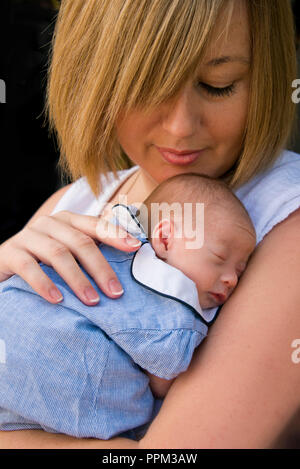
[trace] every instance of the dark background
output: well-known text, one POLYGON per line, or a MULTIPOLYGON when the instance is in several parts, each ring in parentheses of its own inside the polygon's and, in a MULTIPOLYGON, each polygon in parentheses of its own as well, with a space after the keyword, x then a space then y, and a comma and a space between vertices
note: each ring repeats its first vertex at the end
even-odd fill
POLYGON ((0 243, 19 231, 43 202, 60 186, 60 181, 56 166, 58 158, 58 153, 53 137, 49 138, 47 126, 43 126, 44 121, 43 112, 49 44, 51 40, 56 16, 55 2, 44 0, 1 0, 0 4, 1 28, 1 45, 0 78, 4 80, 6 85, 6 104, 0 104, 1 118, 1 202, 0 243))
MULTIPOLYGON (((6 82, 6 104, 0 104, 1 146, 1 158, 0 173, 1 177, 0 208, 1 217, 0 228, 0 243, 17 233, 25 224, 42 203, 56 190, 61 186, 59 174, 56 168, 58 157, 58 151, 53 137, 49 137, 47 127, 43 126, 44 118, 42 114, 44 105, 45 83, 49 46, 52 36, 59 0, 0 0, 0 78, 6 82)), ((300 448, 300 411, 278 441, 277 446, 283 448, 300 448)), ((292 0, 297 28, 297 44, 300 44, 300 0, 292 0)), ((289 148, 300 153, 300 138, 289 148)))

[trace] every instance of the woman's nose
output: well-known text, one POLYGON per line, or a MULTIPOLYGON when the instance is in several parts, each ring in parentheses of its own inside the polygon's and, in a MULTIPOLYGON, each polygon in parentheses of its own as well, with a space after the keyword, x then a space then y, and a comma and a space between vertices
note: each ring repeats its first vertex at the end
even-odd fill
POLYGON ((186 87, 182 90, 178 96, 164 105, 162 111, 162 126, 165 131, 177 138, 186 138, 195 135, 198 126, 200 121, 199 110, 195 101, 195 97, 192 90, 186 87))

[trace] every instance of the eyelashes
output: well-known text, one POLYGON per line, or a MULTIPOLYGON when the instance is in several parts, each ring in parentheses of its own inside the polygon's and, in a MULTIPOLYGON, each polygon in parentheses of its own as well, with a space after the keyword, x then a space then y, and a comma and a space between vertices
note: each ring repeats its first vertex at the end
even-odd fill
POLYGON ((220 264, 226 262, 226 261, 227 260, 222 257, 214 253, 214 255, 220 263, 220 264))
POLYGON ((222 88, 213 87, 205 83, 201 82, 198 85, 198 86, 203 88, 207 93, 215 97, 219 97, 230 96, 235 92, 235 85, 234 83, 229 86, 222 88))
MULTIPOLYGON (((215 259, 217 264, 221 266, 222 265, 226 262, 226 259, 221 256, 217 255, 219 254, 213 253, 215 259)), ((237 277, 239 278, 243 275, 244 271, 243 269, 243 271, 239 270, 236 270, 237 277)))

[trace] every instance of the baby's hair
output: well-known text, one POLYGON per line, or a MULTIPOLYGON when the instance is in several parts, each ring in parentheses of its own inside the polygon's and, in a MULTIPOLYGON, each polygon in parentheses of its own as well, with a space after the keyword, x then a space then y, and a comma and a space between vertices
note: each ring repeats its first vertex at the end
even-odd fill
MULTIPOLYGON (((199 203, 205 204, 205 210, 212 206, 219 207, 223 214, 227 210, 244 219, 255 234, 255 229, 247 210, 238 198, 225 182, 203 174, 199 174, 190 172, 173 176, 159 184, 149 196, 143 202, 148 218, 147 222, 149 239, 151 236, 154 226, 151 226, 151 210, 156 203, 155 207, 164 203, 171 205, 180 203, 183 208, 183 204, 188 203, 194 204, 199 203)), ((141 221, 145 223, 142 217, 140 217, 141 221)))

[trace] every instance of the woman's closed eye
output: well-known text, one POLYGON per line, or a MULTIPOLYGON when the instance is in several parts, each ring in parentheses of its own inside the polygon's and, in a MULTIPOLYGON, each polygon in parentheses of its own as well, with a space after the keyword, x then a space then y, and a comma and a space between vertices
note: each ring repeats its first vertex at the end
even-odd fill
POLYGON ((235 84, 233 83, 230 85, 226 87, 221 88, 212 86, 202 82, 198 82, 198 86, 203 88, 210 95, 219 97, 230 96, 235 92, 235 84))

